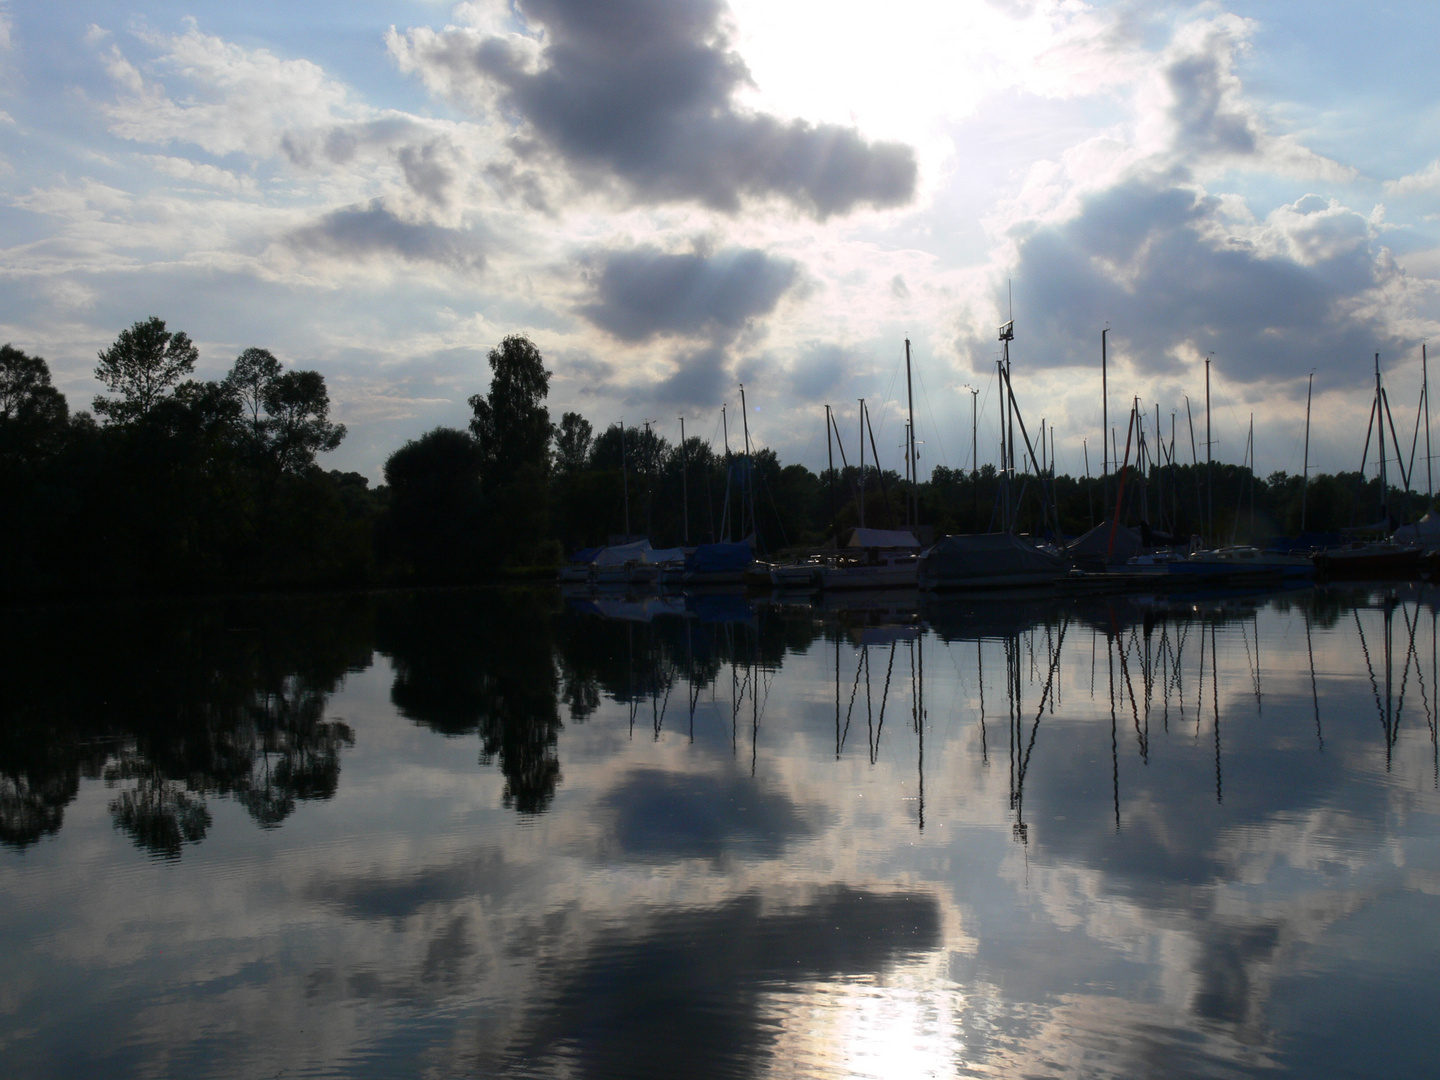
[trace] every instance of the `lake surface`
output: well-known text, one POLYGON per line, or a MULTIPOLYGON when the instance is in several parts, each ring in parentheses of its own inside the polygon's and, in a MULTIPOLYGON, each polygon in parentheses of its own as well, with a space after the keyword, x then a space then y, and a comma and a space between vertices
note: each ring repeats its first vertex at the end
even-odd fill
POLYGON ((737 597, 564 599, 554 593, 469 592, 139 605, 7 613, 0 673, 0 1058, 12 1077, 465 1077, 1421 1076, 1431 1073, 1440 993, 1440 761, 1436 747, 1437 597, 1433 587, 1400 586, 1146 600, 851 601, 847 608, 749 603, 737 597))

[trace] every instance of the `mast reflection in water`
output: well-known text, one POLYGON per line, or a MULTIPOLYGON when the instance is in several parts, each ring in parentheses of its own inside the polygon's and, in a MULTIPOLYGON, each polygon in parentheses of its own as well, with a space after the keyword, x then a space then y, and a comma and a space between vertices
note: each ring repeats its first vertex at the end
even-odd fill
POLYGON ((847 599, 844 607, 753 604, 734 596, 558 599, 554 594, 467 592, 28 611, 6 621, 0 725, 0 1042, 9 1075, 713 1077, 1420 1075, 1429 1069, 1440 937, 1440 767, 1436 593, 1427 586, 1164 599, 847 599))

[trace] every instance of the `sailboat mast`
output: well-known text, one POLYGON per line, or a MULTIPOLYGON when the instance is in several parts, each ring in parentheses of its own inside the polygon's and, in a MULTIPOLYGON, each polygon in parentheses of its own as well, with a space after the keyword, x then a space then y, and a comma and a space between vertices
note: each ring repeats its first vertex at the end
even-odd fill
POLYGON ((722 403, 722 430, 724 442, 726 469, 726 484, 721 532, 727 542, 731 539, 729 510, 732 478, 731 473, 731 452, 728 441, 728 424, 727 413, 728 403, 722 403))
POLYGON ((1313 390, 1313 371, 1309 376, 1307 387, 1307 402, 1303 465, 1302 488, 1302 508, 1301 529, 1302 535, 1306 530, 1306 517, 1308 486, 1308 450, 1310 435, 1311 405, 1313 390))
POLYGON ((1375 356, 1376 396, 1376 420, 1379 433, 1379 441, 1378 445, 1381 510, 1385 520, 1386 531, 1388 532, 1389 514, 1388 508, 1387 481, 1383 412, 1384 406, 1383 391, 1381 381, 1379 352, 1375 356))
POLYGON ((745 450, 745 468, 742 481, 742 501, 741 515, 742 537, 746 535, 744 527, 744 515, 748 509, 751 530, 755 530, 755 521, 753 493, 754 478, 748 427, 748 410, 746 402, 743 382, 739 386, 742 408, 742 422, 745 450))
POLYGON ((682 542, 689 547, 688 524, 688 452, 686 447, 684 417, 679 417, 681 437, 682 477, 682 542))
POLYGON ((1109 514, 1109 436, 1108 413, 1108 366, 1107 347, 1108 325, 1102 332, 1102 481, 1103 493, 1102 516, 1109 514))
POLYGON ((865 506, 866 484, 865 461, 865 402, 863 398, 859 400, 860 414, 860 502, 859 509, 860 527, 865 528, 865 506))
POLYGON ((913 389, 911 369, 910 341, 907 336, 905 344, 909 422, 907 430, 907 460, 911 481, 911 511, 910 515, 912 527, 918 526, 918 474, 915 452, 913 389))
POLYGON ((1428 393, 1428 360, 1426 343, 1422 343, 1422 391, 1425 407, 1426 444, 1427 484, 1427 514, 1430 510, 1434 499, 1433 487, 1431 441, 1428 393))
MULTIPOLYGON (((834 525, 838 514, 836 484, 836 477, 833 464, 833 448, 831 434, 831 408, 827 403, 826 407, 827 460, 829 472, 830 492, 831 526, 834 525)), ((838 718, 838 697, 837 699, 837 720, 838 718)), ((837 667, 837 680, 838 678, 838 665, 837 667)))
POLYGON ((1213 523, 1213 476, 1212 453, 1210 373, 1211 355, 1205 359, 1207 469, 1206 477, 1207 495, 1207 540, 1213 543, 1214 530, 1213 523))
POLYGON ((625 443, 625 426, 622 418, 620 425, 622 460, 622 484, 624 495, 624 521, 627 543, 630 535, 630 523, 628 493, 628 467, 625 443))

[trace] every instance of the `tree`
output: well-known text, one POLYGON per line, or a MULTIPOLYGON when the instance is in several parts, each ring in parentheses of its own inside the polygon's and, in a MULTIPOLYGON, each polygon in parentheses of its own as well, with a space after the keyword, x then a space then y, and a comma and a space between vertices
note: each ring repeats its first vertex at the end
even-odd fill
POLYGON ((47 450, 64 430, 68 417, 68 407, 63 395, 52 385, 48 366, 42 357, 33 357, 7 344, 0 348, 0 458, 32 459, 37 453, 47 450))
POLYGON ((267 350, 262 348, 249 348, 240 354, 225 381, 240 403, 243 411, 249 418, 252 434, 259 439, 263 422, 261 414, 264 409, 264 398, 269 385, 283 374, 283 369, 279 360, 267 350))
POLYGON ((493 376, 488 396, 475 395, 468 399, 474 413, 469 427, 479 443, 486 462, 487 481, 493 484, 509 482, 524 466, 533 466, 548 472, 548 449, 551 433, 549 414, 543 403, 548 393, 549 372, 545 369, 540 352, 527 337, 511 334, 487 355, 493 376))
POLYGON ((281 473, 298 474, 313 465, 316 454, 335 450, 346 436, 345 425, 333 423, 328 419, 329 401, 323 375, 314 371, 290 371, 269 380, 264 387, 262 401, 268 419, 265 444, 272 468, 281 473))
POLYGON ((558 472, 571 476, 584 468, 589 454, 593 433, 592 425, 579 413, 565 412, 560 423, 555 429, 555 464, 558 472))
POLYGON ((193 371, 199 351, 184 332, 169 332, 164 321, 154 316, 122 332, 109 349, 100 352, 95 375, 110 393, 120 395, 118 399, 97 396, 94 401, 95 412, 112 423, 123 424, 145 418, 178 382, 193 371))
POLYGON ((394 451, 384 464, 384 473, 390 501, 381 524, 380 542, 386 556, 410 567, 422 577, 472 577, 478 569, 481 522, 481 472, 484 458, 478 442, 465 431, 440 426, 394 451))

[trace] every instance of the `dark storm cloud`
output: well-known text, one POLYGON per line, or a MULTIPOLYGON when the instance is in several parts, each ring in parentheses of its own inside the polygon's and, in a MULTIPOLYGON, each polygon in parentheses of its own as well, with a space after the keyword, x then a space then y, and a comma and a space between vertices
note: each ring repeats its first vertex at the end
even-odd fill
POLYGON ((1059 365, 1094 362, 1098 330, 1107 320, 1112 327, 1111 342, 1124 344, 1141 367, 1162 370, 1174 364, 1172 352, 1187 344, 1200 352, 1215 351, 1217 366, 1238 381, 1297 376, 1314 369, 1344 370, 1361 364, 1376 350, 1393 351, 1403 345, 1374 313, 1354 306, 1354 297, 1383 283, 1385 256, 1369 239, 1364 218, 1311 195, 1274 220, 1265 250, 1226 225, 1217 202, 1167 178, 1136 178, 1086 198, 1075 218, 1055 224, 1028 223, 1012 230, 1019 252, 1015 282, 1024 306, 1017 311, 1017 339, 1037 342, 1026 362, 1059 365))
POLYGON ((649 245, 626 251, 607 252, 597 258, 600 268, 591 281, 595 298, 579 310, 592 323, 624 341, 639 342, 664 334, 713 337, 723 340, 732 337, 752 318, 769 313, 798 276, 795 263, 751 249, 731 249, 715 254, 666 254, 649 245))
POLYGON ((862 204, 884 207, 906 204, 916 191, 917 165, 912 148, 898 143, 865 141, 854 129, 741 111, 732 98, 749 80, 748 70, 729 44, 722 22, 725 7, 717 0, 518 0, 519 9, 530 22, 546 28, 540 66, 532 69, 525 54, 501 38, 476 39, 460 30, 410 41, 417 65, 439 71, 452 86, 480 79, 499 89, 503 110, 528 124, 525 133, 562 156, 578 174, 620 178, 641 200, 695 200, 719 210, 736 211, 744 196, 779 196, 818 218, 847 213, 862 204))
POLYGON ((406 222, 376 201, 366 205, 344 208, 324 215, 317 223, 294 231, 286 238, 290 247, 343 259, 357 259, 376 256, 395 256, 407 262, 428 262, 458 270, 477 271, 484 268, 485 258, 481 243, 474 234, 430 224, 406 222))

